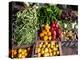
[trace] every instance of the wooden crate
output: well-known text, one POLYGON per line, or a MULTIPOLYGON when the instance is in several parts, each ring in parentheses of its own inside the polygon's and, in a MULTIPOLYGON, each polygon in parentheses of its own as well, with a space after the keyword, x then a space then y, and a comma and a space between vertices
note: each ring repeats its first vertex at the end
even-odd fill
POLYGON ((60 55, 57 56, 61 56, 62 54, 61 42, 53 41, 44 41, 38 40, 34 45, 32 55, 32 57, 38 57, 36 53, 35 52, 36 46, 40 45, 38 44, 42 42, 44 43, 45 42, 53 42, 58 43, 59 47, 59 49, 60 55))

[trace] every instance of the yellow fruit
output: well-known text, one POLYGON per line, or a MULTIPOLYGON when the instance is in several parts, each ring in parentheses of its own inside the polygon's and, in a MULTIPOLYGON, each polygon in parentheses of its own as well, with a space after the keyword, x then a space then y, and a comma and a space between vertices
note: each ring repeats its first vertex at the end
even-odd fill
POLYGON ((23 50, 21 54, 24 55, 25 53, 23 50))
POLYGON ((22 55, 21 58, 25 58, 25 55, 22 55))
POLYGON ((45 45, 48 45, 48 42, 45 42, 45 45))
POLYGON ((48 36, 44 36, 44 39, 45 41, 48 40, 48 36))
POLYGON ((44 51, 44 48, 42 48, 41 51, 44 51))
POLYGON ((44 54, 44 50, 43 51, 42 49, 41 54, 44 54))
POLYGON ((25 56, 29 55, 27 54, 29 53, 25 53, 25 56))
POLYGON ((49 53, 53 52, 52 51, 49 47, 49 53))
POLYGON ((52 53, 50 53, 50 56, 52 56, 52 53))
POLYGON ((19 54, 18 57, 21 58, 22 56, 22 54, 19 54))
POLYGON ((50 48, 50 44, 48 44, 47 47, 50 48))
POLYGON ((57 49, 59 46, 57 43, 56 45, 57 49))
POLYGON ((44 35, 44 33, 40 33, 40 37, 43 37, 44 35))
POLYGON ((27 49, 25 49, 24 51, 26 54, 27 50, 27 49))
POLYGON ((61 52, 57 51, 57 55, 61 54, 59 53, 61 52))
POLYGON ((20 49, 19 48, 18 53, 21 53, 22 51, 22 49, 20 49))
POLYGON ((43 47, 42 46, 42 44, 39 44, 39 48, 43 47))
POLYGON ((43 42, 39 43, 42 45, 43 45, 43 42))
POLYGON ((51 49, 52 48, 55 46, 51 45, 51 49))
POLYGON ((54 46, 53 50, 56 51, 59 49, 55 47, 54 46))
POLYGON ((53 53, 54 57, 56 54, 55 50, 53 53))
POLYGON ((45 29, 48 30, 46 29, 50 29, 50 27, 47 23, 47 25, 45 25, 45 29))
POLYGON ((48 51, 48 48, 45 48, 45 53, 49 52, 48 51))
POLYGON ((44 57, 48 57, 49 55, 49 53, 45 53, 44 56, 44 57))
POLYGON ((42 33, 46 35, 47 35, 47 31, 45 30, 43 30, 42 33))
POLYGON ((52 38, 52 36, 49 36, 48 39, 51 40, 52 38))
POLYGON ((49 36, 51 36, 51 32, 49 30, 48 35, 49 36))
POLYGON ((47 46, 44 44, 43 47, 44 48, 47 46))

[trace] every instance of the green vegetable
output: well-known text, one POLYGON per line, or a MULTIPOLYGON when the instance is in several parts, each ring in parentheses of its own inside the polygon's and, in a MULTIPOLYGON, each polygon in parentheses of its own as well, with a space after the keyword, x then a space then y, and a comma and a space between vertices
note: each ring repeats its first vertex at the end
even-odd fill
POLYGON ((36 13, 36 9, 34 8, 27 8, 27 9, 17 12, 16 17, 16 22, 15 20, 16 23, 15 36, 16 41, 17 45, 26 45, 24 44, 28 45, 32 44, 35 40, 36 36, 36 32, 38 28, 38 22, 36 13))
POLYGON ((61 11, 56 5, 52 5, 46 4, 44 6, 39 8, 37 11, 38 15, 37 13, 39 24, 40 25, 49 23, 47 24, 50 24, 52 20, 58 20, 59 14, 60 16, 60 11, 61 11))

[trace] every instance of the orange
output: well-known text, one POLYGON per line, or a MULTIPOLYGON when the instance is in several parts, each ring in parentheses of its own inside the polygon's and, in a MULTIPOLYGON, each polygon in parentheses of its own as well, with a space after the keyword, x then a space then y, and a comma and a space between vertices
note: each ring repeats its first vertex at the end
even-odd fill
POLYGON ((15 50, 13 54, 16 55, 17 53, 15 50))
POLYGON ((46 29, 47 32, 49 32, 49 29, 46 29))
POLYGON ((46 29, 50 29, 50 27, 47 23, 47 25, 45 25, 45 29, 48 30, 46 29))
POLYGON ((43 34, 47 35, 47 31, 45 30, 43 30, 42 33, 45 33, 43 34))
POLYGON ((51 32, 49 30, 48 35, 49 36, 51 36, 51 32))
POLYGON ((52 36, 49 36, 48 39, 51 40, 52 38, 52 36))
POLYGON ((44 35, 44 33, 40 33, 40 37, 43 37, 44 35))
POLYGON ((44 36, 44 39, 45 41, 48 40, 48 36, 44 36))

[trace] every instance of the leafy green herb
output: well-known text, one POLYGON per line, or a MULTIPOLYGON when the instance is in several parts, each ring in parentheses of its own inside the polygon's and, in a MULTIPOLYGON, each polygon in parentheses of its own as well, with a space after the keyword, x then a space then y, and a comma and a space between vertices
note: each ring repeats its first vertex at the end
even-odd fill
POLYGON ((36 13, 36 9, 34 8, 27 8, 27 9, 17 12, 16 16, 17 16, 15 23, 16 22, 15 36, 16 36, 15 40, 16 38, 17 45, 22 45, 26 44, 27 45, 32 44, 35 40, 36 36, 36 32, 38 28, 38 22, 36 13))

